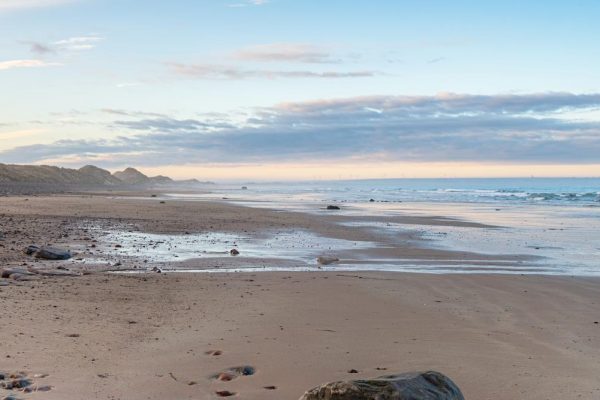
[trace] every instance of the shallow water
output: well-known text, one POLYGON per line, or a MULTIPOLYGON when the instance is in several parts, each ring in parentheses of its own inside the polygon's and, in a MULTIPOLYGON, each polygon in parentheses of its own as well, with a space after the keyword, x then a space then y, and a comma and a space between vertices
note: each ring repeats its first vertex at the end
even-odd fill
MULTIPOLYGON (((524 265, 507 267, 500 264, 496 267, 481 264, 478 270, 471 265, 417 264, 406 265, 407 260, 372 260, 372 264, 360 263, 360 269, 380 269, 416 272, 469 273, 479 272, 516 273, 545 273, 571 275, 600 275, 600 183, 600 179, 529 179, 451 180, 390 180, 271 184, 252 183, 243 191, 238 185, 218 186, 213 193, 197 195, 171 193, 170 197, 192 201, 227 198, 230 202, 250 206, 328 215, 333 212, 325 210, 327 204, 336 204, 342 208, 334 213, 351 218, 355 216, 441 216, 496 226, 499 228, 480 228, 395 224, 372 222, 366 223, 379 232, 405 230, 416 231, 429 247, 441 249, 476 252, 489 255, 508 254, 541 257, 536 263, 528 262, 524 265)), ((356 268, 357 264, 336 266, 335 268, 356 268)), ((365 227, 365 221, 349 223, 365 227)))
POLYGON ((112 257, 135 257, 142 258, 150 263, 165 263, 205 258, 231 258, 230 249, 237 249, 240 253, 238 258, 286 259, 299 261, 307 265, 317 265, 316 258, 321 255, 333 254, 337 252, 366 249, 376 247, 378 243, 363 241, 351 241, 320 236, 304 230, 272 231, 263 232, 259 237, 252 237, 247 235, 218 232, 179 235, 169 234, 156 234, 140 232, 106 231, 101 240, 112 257), (116 243, 121 247, 114 247, 116 243))

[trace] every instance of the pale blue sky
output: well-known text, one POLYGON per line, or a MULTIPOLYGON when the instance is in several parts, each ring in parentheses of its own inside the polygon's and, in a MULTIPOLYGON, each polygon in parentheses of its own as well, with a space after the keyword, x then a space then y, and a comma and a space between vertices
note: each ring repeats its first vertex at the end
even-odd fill
POLYGON ((90 163, 113 168, 132 163, 150 168, 187 166, 183 175, 193 174, 195 166, 266 163, 344 161, 369 158, 372 162, 490 162, 520 164, 600 164, 599 138, 600 72, 600 1, 416 1, 211 0, 199 1, 71 0, 0 0, 0 162, 34 163, 51 162, 69 166, 90 163), (429 106, 415 111, 415 96, 424 96, 429 106), (487 109, 477 108, 476 95, 486 95, 487 109), (232 155, 228 144, 234 139, 242 147, 232 155), (506 109, 506 100, 521 106, 506 109), (314 116, 313 104, 318 104, 319 119, 314 116), (46 151, 30 147, 42 143, 46 151), (429 148, 436 157, 424 156, 429 148), (462 95, 448 98, 448 92, 462 95))

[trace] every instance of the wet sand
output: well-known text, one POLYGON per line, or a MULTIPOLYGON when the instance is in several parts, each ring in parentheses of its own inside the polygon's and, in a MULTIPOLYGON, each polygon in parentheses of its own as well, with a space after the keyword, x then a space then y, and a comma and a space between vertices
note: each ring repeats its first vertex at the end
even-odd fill
MULTIPOLYGON (((213 399, 217 391, 228 390, 241 399, 297 399, 305 389, 327 381, 435 368, 451 377, 462 389, 467 399, 594 399, 600 397, 600 279, 593 278, 487 275, 437 275, 376 272, 313 272, 283 272, 194 274, 184 273, 120 275, 95 273, 74 278, 39 277, 30 282, 13 282, 0 288, 0 307, 4 310, 0 327, 0 372, 26 371, 29 375, 50 374, 43 378, 32 378, 35 384, 53 386, 49 393, 15 394, 22 399, 213 399), (237 366, 252 366, 256 373, 225 382, 211 380, 212 375, 237 366), (220 355, 206 354, 218 350, 220 355)), ((41 266, 20 252, 23 247, 31 243, 63 245, 73 249, 89 249, 89 225, 115 226, 157 233, 195 232, 210 229, 258 234, 265 229, 306 229, 324 235, 352 240, 373 239, 373 232, 340 227, 322 216, 249 209, 222 203, 160 202, 126 198, 112 199, 100 196, 0 197, 0 219, 4 238, 0 243, 1 266, 41 266)), ((416 247, 410 233, 401 234, 394 251, 429 257, 460 257, 466 254, 429 254, 424 247, 416 247)), ((10 392, 0 390, 0 398, 10 392)), ((419 223, 434 223, 423 218, 419 223)))

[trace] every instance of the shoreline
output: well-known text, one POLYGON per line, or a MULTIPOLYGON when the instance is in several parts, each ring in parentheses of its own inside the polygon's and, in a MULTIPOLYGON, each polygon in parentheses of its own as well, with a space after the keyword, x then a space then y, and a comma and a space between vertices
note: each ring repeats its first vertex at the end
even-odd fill
MULTIPOLYGON (((440 264, 441 269, 454 265, 522 268, 526 272, 535 266, 536 256, 481 252, 439 248, 418 229, 424 226, 434 229, 451 228, 482 230, 495 228, 494 226, 437 216, 396 215, 389 217, 356 216, 333 212, 315 214, 242 206, 224 202, 165 200, 151 197, 147 192, 122 196, 91 194, 46 196, 42 197, 10 197, 1 199, 4 219, 17 217, 3 223, 9 228, 13 227, 18 233, 13 239, 31 241, 27 244, 52 244, 72 249, 87 264, 118 264, 133 263, 139 268, 143 267, 140 261, 131 258, 131 254, 149 254, 144 263, 153 263, 152 255, 161 251, 174 253, 171 258, 162 256, 164 262, 176 262, 181 268, 194 269, 210 267, 210 263, 239 265, 243 260, 247 264, 257 263, 268 267, 288 264, 300 267, 317 267, 316 258, 321 255, 332 255, 343 260, 335 267, 350 269, 381 269, 392 266, 416 268, 423 263, 440 264), (62 230, 59 235, 49 236, 44 226, 57 226, 62 230), (235 245, 242 252, 238 258, 223 256, 235 245), (24 224, 28 227, 26 234, 20 231, 24 224), (216 251, 222 253, 218 257, 210 256, 216 251)), ((20 263, 24 260, 18 253, 7 258, 5 253, 4 262, 20 263)))

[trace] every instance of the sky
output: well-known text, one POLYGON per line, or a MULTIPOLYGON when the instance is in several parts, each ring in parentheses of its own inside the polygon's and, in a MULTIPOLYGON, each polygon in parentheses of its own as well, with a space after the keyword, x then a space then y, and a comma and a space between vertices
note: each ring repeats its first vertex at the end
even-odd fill
POLYGON ((149 174, 165 174, 178 178, 223 179, 321 179, 519 176, 600 176, 600 1, 559 1, 319 0, 0 0, 0 163, 46 164, 75 167, 91 164, 113 170, 132 165, 149 174))

